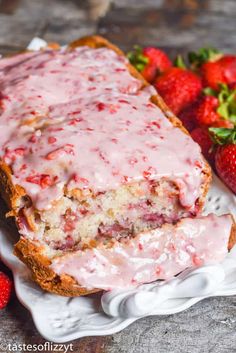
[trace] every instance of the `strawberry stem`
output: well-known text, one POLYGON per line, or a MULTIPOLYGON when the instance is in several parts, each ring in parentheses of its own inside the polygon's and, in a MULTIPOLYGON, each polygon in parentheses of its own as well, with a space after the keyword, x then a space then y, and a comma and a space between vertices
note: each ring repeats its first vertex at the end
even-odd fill
POLYGON ((216 91, 210 87, 206 87, 203 89, 203 93, 208 96, 213 96, 217 97, 218 96, 218 92, 216 91))
POLYGON ((220 116, 222 118, 231 121, 235 126, 236 124, 236 89, 231 89, 225 84, 219 84, 219 92, 216 91, 209 87, 204 88, 203 92, 205 95, 209 95, 217 97, 219 102, 219 105, 216 111, 220 116))
POLYGON ((189 52, 188 57, 189 62, 193 68, 198 68, 204 63, 210 61, 215 61, 221 57, 222 57, 223 53, 221 53, 218 49, 209 47, 211 48, 201 48, 197 51, 199 52, 189 52))
POLYGON ((236 128, 231 129, 227 128, 215 128, 211 127, 210 129, 209 127, 209 132, 212 139, 215 144, 223 145, 229 143, 236 144, 236 128))
POLYGON ((174 66, 179 68, 186 69, 186 65, 182 56, 181 55, 177 55, 176 59, 174 61, 174 66))
POLYGON ((127 57, 132 65, 140 72, 142 71, 149 62, 149 58, 144 55, 143 55, 141 46, 135 45, 132 51, 131 51, 127 53, 127 57))

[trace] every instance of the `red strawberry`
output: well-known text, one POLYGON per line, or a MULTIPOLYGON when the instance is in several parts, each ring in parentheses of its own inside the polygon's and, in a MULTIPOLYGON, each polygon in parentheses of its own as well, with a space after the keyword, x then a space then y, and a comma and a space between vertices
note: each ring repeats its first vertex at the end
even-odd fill
POLYGON ((236 83, 236 55, 225 55, 217 61, 220 66, 221 66, 223 74, 225 79, 228 84, 236 83))
POLYGON ((216 62, 207 62, 203 64, 200 70, 202 77, 203 86, 206 87, 210 87, 217 90, 219 88, 219 84, 221 83, 225 83, 227 82, 226 79, 223 74, 222 68, 219 64, 217 60, 216 62))
POLYGON ((218 121, 220 118, 219 114, 215 111, 218 107, 219 102, 217 98, 213 96, 202 96, 199 100, 198 104, 195 110, 195 119, 198 125, 203 125, 210 126, 214 123, 218 121))
POLYGON ((160 73, 172 66, 171 62, 167 55, 161 50, 157 48, 151 47, 147 47, 143 49, 139 46, 135 46, 133 51, 129 52, 127 55, 130 61, 143 76, 148 82, 152 83, 156 77, 158 73, 160 73))
POLYGON ((212 164, 214 163, 214 156, 215 154, 212 148, 213 148, 213 143, 210 137, 209 133, 207 129, 202 127, 196 127, 191 133, 191 135, 194 141, 198 143, 200 145, 202 152, 202 153, 207 160, 212 164))
POLYGON ((150 83, 152 83, 155 79, 157 74, 157 70, 155 66, 150 64, 147 64, 141 72, 142 75, 145 79, 147 81, 150 83))
POLYGON ((197 125, 195 117, 196 104, 198 102, 191 104, 186 108, 180 112, 178 116, 185 128, 190 132, 197 127, 197 125))
POLYGON ((164 51, 154 47, 147 47, 143 49, 143 55, 149 59, 149 64, 156 67, 156 70, 161 73, 165 71, 171 67, 172 65, 171 61, 170 60, 164 51))
POLYGON ((220 177, 231 190, 235 193, 236 193, 236 144, 225 144, 227 145, 219 146, 217 149, 215 161, 216 168, 217 172, 220 177))
POLYGON ((230 84, 234 84, 236 81, 236 56, 232 55, 226 55, 216 61, 212 62, 207 62, 203 64, 200 71, 201 71, 204 86, 207 87, 207 86, 217 90, 218 88, 219 90, 219 84, 221 83, 230 84))
POLYGON ((10 299, 12 288, 12 282, 7 275, 2 272, 0 272, 0 309, 2 309, 6 306, 10 299))
POLYGON ((236 89, 231 89, 226 85, 221 85, 219 92, 215 91, 209 88, 205 88, 204 92, 208 96, 201 96, 195 103, 191 104, 179 114, 179 117, 188 131, 192 131, 197 125, 203 126, 207 126, 227 128, 233 128, 236 121, 235 115, 236 109, 236 89))
POLYGON ((209 130, 214 141, 218 146, 216 151, 215 162, 215 166, 218 174, 228 187, 232 189, 235 194, 236 192, 236 128, 231 129, 225 128, 210 128, 209 130))
POLYGON ((199 70, 200 74, 201 74, 204 87, 210 87, 217 90, 219 83, 225 83, 221 68, 220 67, 217 62, 219 58, 223 57, 223 53, 219 52, 216 48, 202 48, 195 52, 190 52, 188 55, 189 62, 191 66, 191 68, 195 70, 199 70))
POLYGON ((232 83, 231 83, 228 85, 231 90, 235 90, 236 88, 236 81, 232 83))
MULTIPOLYGON (((204 121, 208 121, 210 126, 219 127, 232 128, 236 122, 236 89, 229 87, 234 85, 220 84, 218 92, 208 87, 204 89, 204 93, 208 95, 208 103, 209 104, 205 103, 205 108, 206 108, 205 112, 206 118, 204 121), (217 117, 216 112, 218 116, 218 120, 217 117)), ((205 99, 206 101, 206 96, 205 99)))
POLYGON ((203 83, 204 87, 210 87, 217 90, 219 87, 219 83, 230 84, 236 82, 236 55, 225 55, 221 52, 214 48, 202 48, 196 53, 191 51, 188 56, 191 67, 195 69, 200 69, 200 73, 202 74, 203 83))
POLYGON ((190 109, 189 111, 185 111, 179 115, 179 119, 180 119, 184 127, 190 132, 194 129, 196 128, 196 123, 194 119, 194 115, 192 115, 190 109))
POLYGON ((162 97, 166 103, 175 114, 177 114, 195 100, 199 95, 201 91, 202 87, 201 81, 199 77, 192 72, 181 68, 174 67, 169 69, 160 76, 156 80, 154 85, 159 93, 162 97))
POLYGON ((216 121, 212 124, 212 127, 223 128, 227 128, 231 129, 235 126, 234 125, 230 120, 220 119, 216 121))

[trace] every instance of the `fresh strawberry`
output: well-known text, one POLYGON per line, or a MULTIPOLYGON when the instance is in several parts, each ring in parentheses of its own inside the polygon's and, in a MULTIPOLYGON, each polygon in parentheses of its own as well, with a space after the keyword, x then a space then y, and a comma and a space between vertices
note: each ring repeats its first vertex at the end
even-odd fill
POLYGON ((228 121, 228 126, 231 122, 231 124, 236 124, 236 90, 235 88, 231 88, 227 85, 225 84, 220 84, 219 89, 219 91, 210 90, 206 89, 204 91, 208 94, 213 95, 217 97, 219 104, 218 102, 217 112, 221 118, 227 121, 228 121))
POLYGON ((200 145, 202 152, 202 153, 207 160, 212 164, 214 163, 214 156, 215 154, 213 148, 213 142, 211 139, 208 131, 207 128, 200 127, 196 127, 191 133, 191 135, 194 141, 198 143, 200 145))
POLYGON ((199 126, 209 126, 216 127, 233 128, 236 123, 236 90, 234 89, 231 90, 227 85, 220 84, 220 91, 216 91, 210 88, 205 88, 204 91, 205 95, 201 95, 198 100, 188 106, 187 108, 180 112, 179 117, 188 131, 192 131, 194 127, 199 126))
MULTIPOLYGON (((198 100, 195 101, 195 103, 189 105, 187 108, 180 112, 179 117, 185 127, 188 131, 192 131, 195 127, 200 126, 207 126, 227 128, 233 128, 236 123, 236 92, 235 88, 230 89, 227 85, 220 84, 220 91, 216 91, 208 87, 203 90, 204 95, 201 95, 198 100)), ((231 87, 235 87, 232 84, 231 87)))
POLYGON ((235 193, 236 193, 236 144, 226 144, 228 145, 218 147, 216 153, 215 164, 217 172, 220 177, 231 190, 235 193))
POLYGON ((219 88, 219 84, 234 84, 236 81, 236 55, 226 55, 213 62, 209 61, 203 64, 200 69, 200 74, 201 72, 204 87, 210 87, 216 90, 220 89, 219 88))
POLYGON ((157 48, 153 47, 147 47, 143 49, 139 46, 135 46, 133 51, 132 51, 127 54, 128 58, 133 66, 139 71, 148 82, 152 83, 158 74, 171 67, 172 63, 166 54, 161 50, 157 48))
POLYGON ((176 67, 172 67, 165 72, 159 77, 157 79, 154 84, 158 92, 162 97, 166 103, 175 114, 177 114, 185 108, 197 98, 201 92, 202 86, 200 78, 191 71, 176 67))
POLYGON ((236 128, 232 129, 222 128, 210 128, 209 130, 215 143, 218 144, 216 152, 215 161, 215 166, 218 174, 228 187, 231 188, 234 193, 236 193, 236 128))
POLYGON ((203 125, 217 127, 221 127, 232 128, 236 122, 236 90, 234 89, 231 90, 226 84, 220 84, 218 91, 212 89, 208 87, 203 90, 205 97, 204 95, 200 97, 193 111, 197 125, 203 125))
POLYGON ((223 74, 227 84, 231 84, 236 83, 236 55, 225 55, 217 61, 220 66, 222 69, 223 74))
POLYGON ((192 69, 198 70, 202 77, 204 87, 210 87, 214 89, 218 89, 218 83, 226 83, 222 70, 219 64, 218 65, 218 60, 224 55, 215 48, 202 48, 197 52, 191 52, 187 55, 192 69))
POLYGON ((204 87, 210 87, 216 90, 219 88, 219 84, 230 84, 236 82, 236 55, 225 55, 216 49, 212 48, 202 48, 196 53, 191 51, 188 56, 192 68, 200 71, 202 78, 204 87))
POLYGON ((234 90, 236 89, 236 81, 232 83, 231 83, 228 85, 229 89, 234 90))
POLYGON ((218 61, 214 62, 207 62, 202 65, 200 71, 202 78, 203 86, 206 87, 211 87, 211 88, 216 90, 219 88, 219 84, 222 83, 227 83, 227 81, 223 73, 222 68, 218 62, 218 61))
POLYGON ((198 125, 203 125, 210 126, 214 123, 218 121, 220 118, 219 114, 216 111, 217 107, 218 109, 219 102, 217 98, 209 95, 210 96, 203 96, 200 98, 195 110, 195 119, 198 125))
POLYGON ((211 125, 212 127, 221 128, 226 128, 231 129, 235 126, 234 125, 230 120, 226 120, 221 118, 220 119, 216 121, 211 125))
POLYGON ((143 55, 149 59, 149 64, 153 66, 155 66, 159 73, 161 73, 165 71, 171 67, 172 65, 171 61, 163 50, 153 47, 147 47, 143 49, 143 55))
POLYGON ((178 117, 181 121, 185 128, 190 132, 196 128, 197 127, 197 123, 195 117, 195 112, 198 101, 197 101, 188 106, 183 110, 179 113, 178 117))
POLYGON ((6 306, 10 299, 12 288, 12 282, 7 275, 2 272, 0 272, 0 309, 2 309, 6 306))
POLYGON ((155 79, 157 74, 157 70, 155 66, 150 64, 147 64, 141 72, 142 75, 145 79, 147 81, 150 83, 152 83, 155 79))
POLYGON ((196 124, 194 117, 194 115, 192 115, 191 110, 190 110, 185 111, 184 109, 184 111, 180 113, 179 118, 181 121, 184 127, 190 132, 195 129, 197 125, 196 124))

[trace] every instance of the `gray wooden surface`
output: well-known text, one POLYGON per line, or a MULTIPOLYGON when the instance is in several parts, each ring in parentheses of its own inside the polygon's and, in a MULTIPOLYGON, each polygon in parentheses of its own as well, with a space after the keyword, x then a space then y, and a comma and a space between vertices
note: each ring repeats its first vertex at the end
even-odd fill
MULTIPOLYGON (((223 1, 219 0, 181 0, 114 0, 104 17, 99 18, 98 14, 105 11, 102 7, 109 1, 90 0, 90 6, 87 1, 65 0, 0 0, 0 53, 5 54, 15 52, 24 48, 33 36, 40 36, 49 41, 57 41, 65 43, 83 35, 98 33, 102 34, 125 50, 129 49, 133 44, 157 45, 164 48, 173 56, 178 52, 185 53, 189 49, 196 48, 211 44, 227 51, 236 52, 236 0, 223 1)), ((110 336, 85 338, 73 342, 73 351, 81 353, 196 353, 231 353, 236 352, 236 297, 207 299, 185 312, 171 316, 146 318, 138 321, 121 332, 110 336)), ((0 343, 44 343, 44 339, 39 336, 26 309, 14 298, 6 309, 0 312, 0 343)))

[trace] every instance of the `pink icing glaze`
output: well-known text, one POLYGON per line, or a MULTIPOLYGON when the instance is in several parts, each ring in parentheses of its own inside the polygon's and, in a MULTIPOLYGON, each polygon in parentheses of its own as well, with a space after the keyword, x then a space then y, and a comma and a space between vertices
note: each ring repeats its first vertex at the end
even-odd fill
POLYGON ((38 209, 50 208, 52 200, 58 199, 62 195, 64 186, 86 188, 90 188, 95 191, 104 191, 117 188, 120 184, 145 179, 159 179, 164 176, 176 182, 180 189, 180 200, 183 206, 191 209, 200 195, 201 175, 203 164, 199 146, 179 129, 174 127, 159 109, 148 100, 154 92, 152 87, 140 91, 140 82, 129 74, 126 60, 107 48, 93 49, 82 47, 72 51, 64 50, 56 51, 50 50, 22 54, 0 60, 0 105, 1 109, 0 130, 0 156, 13 170, 13 181, 23 186, 38 209))
POLYGON ((206 264, 213 264, 223 260, 227 252, 227 247, 232 221, 231 217, 226 215, 219 217, 212 214, 208 216, 195 219, 184 218, 177 226, 165 226, 146 233, 143 233, 130 240, 125 243, 116 242, 111 249, 97 248, 72 253, 53 259, 51 267, 58 275, 67 274, 73 276, 78 282, 82 286, 89 289, 94 288, 100 288, 105 290, 134 287, 143 283, 148 283, 160 279, 169 279, 189 267, 194 266, 200 266, 206 264))

